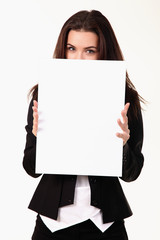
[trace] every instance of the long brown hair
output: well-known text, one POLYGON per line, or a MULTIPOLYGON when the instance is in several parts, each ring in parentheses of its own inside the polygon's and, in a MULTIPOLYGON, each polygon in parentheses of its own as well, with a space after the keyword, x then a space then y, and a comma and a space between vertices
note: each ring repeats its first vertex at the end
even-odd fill
MULTIPOLYGON (((66 59, 66 49, 68 34, 70 30, 80 30, 93 32, 97 34, 99 38, 99 60, 124 60, 124 58, 117 40, 114 32, 111 25, 105 16, 100 12, 95 10, 89 11, 84 10, 76 13, 69 18, 64 24, 59 35, 53 56, 53 58, 57 58, 66 59)), ((140 108, 140 101, 143 102, 143 98, 138 94, 133 84, 130 80, 127 71, 126 74, 126 95, 125 102, 130 102, 129 115, 132 115, 132 117, 137 117, 137 114, 140 108)), ((35 85, 30 91, 34 99, 37 99, 38 95, 38 85, 35 85)))

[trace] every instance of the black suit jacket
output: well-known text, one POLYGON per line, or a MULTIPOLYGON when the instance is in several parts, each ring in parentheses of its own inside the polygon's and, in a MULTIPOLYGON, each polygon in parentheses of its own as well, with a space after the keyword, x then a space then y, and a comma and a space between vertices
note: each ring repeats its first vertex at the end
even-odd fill
MULTIPOLYGON (((49 217, 53 219, 57 219, 59 206, 60 207, 72 204, 74 201, 74 195, 76 180, 76 176, 71 175, 66 175, 44 174, 42 177, 29 205, 29 208, 33 210, 42 215, 49 217)), ((101 209, 103 214, 103 222, 105 223, 123 219, 132 215, 132 212, 123 192, 122 188, 119 181, 118 177, 109 177, 93 176, 89 176, 89 181, 91 189, 91 205, 101 209)), ((139 109, 138 118, 133 121, 129 120, 130 138, 126 145, 124 146, 123 151, 123 167, 122 180, 129 182, 135 180, 139 175, 143 166, 144 158, 141 152, 143 139, 143 126, 141 112, 139 109)), ((28 116, 28 123, 26 127, 27 134, 26 139, 26 144, 24 152, 23 165, 27 173, 33 177, 38 177, 42 174, 36 174, 35 171, 36 143, 36 137, 32 134, 33 116, 33 112, 32 108, 33 104, 33 100, 32 100, 29 107, 28 116)), ((46 158, 49 157, 46 152, 46 158)))

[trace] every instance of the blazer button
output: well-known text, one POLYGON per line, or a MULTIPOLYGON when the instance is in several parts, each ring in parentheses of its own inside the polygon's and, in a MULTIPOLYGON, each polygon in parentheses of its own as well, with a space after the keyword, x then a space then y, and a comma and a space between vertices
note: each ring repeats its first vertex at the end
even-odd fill
POLYGON ((96 200, 93 200, 92 204, 95 206, 99 205, 98 204, 96 200))
POLYGON ((97 179, 95 178, 91 178, 91 182, 93 183, 96 183, 97 181, 97 179))
POLYGON ((123 161, 126 162, 127 160, 127 158, 125 154, 123 156, 123 161))
POLYGON ((97 181, 96 177, 95 179, 94 177, 93 182, 96 183, 97 181))

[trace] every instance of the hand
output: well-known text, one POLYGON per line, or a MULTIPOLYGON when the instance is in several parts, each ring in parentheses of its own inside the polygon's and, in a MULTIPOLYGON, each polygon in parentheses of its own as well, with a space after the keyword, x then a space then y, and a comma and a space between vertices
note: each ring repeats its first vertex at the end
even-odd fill
POLYGON ((119 118, 117 121, 117 122, 120 127, 122 131, 122 133, 116 133, 116 136, 123 139, 123 146, 124 146, 130 137, 130 130, 128 128, 128 119, 127 114, 130 104, 131 103, 127 103, 121 113, 122 118, 122 122, 119 118))
POLYGON ((38 124, 38 103, 35 99, 33 102, 33 104, 34 104, 32 108, 33 110, 33 124, 32 133, 36 136, 37 136, 38 124))

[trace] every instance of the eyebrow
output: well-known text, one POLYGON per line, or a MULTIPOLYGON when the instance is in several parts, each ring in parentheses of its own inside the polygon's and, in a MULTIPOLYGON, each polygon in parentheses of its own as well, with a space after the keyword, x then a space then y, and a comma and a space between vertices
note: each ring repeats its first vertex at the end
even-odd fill
MULTIPOLYGON (((91 48, 98 49, 98 47, 93 46, 89 46, 84 48, 85 49, 91 48)), ((75 47, 75 46, 69 43, 66 44, 69 45, 73 47, 75 47)))

